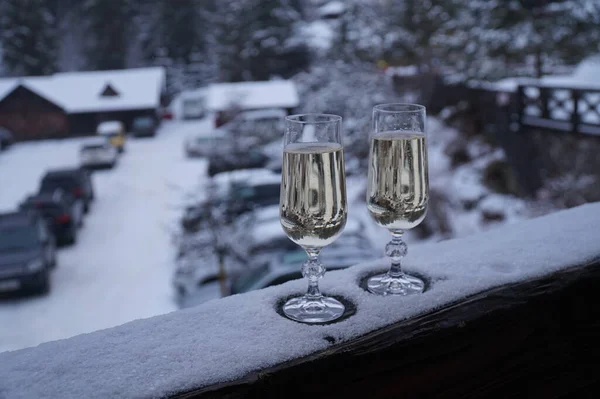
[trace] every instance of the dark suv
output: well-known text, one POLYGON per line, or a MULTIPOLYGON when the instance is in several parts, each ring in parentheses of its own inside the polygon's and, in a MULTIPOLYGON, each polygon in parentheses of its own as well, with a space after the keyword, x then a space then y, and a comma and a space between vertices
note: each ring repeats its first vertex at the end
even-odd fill
POLYGON ((242 152, 224 152, 226 153, 214 152, 208 159, 208 175, 211 177, 219 173, 243 169, 263 168, 269 161, 269 157, 261 152, 253 150, 242 152))
POLYGON ((133 135, 136 137, 155 137, 158 124, 156 118, 149 116, 142 116, 134 119, 132 126, 133 135))
POLYGON ((56 256, 54 240, 49 232, 43 219, 37 212, 28 211, 4 214, 0 214, 0 292, 13 291, 21 289, 34 291, 42 294, 50 292, 50 280, 49 275, 50 269, 56 265, 56 256))
POLYGON ((69 193, 58 189, 51 193, 43 193, 27 197, 20 205, 20 210, 36 210, 42 215, 53 234, 58 244, 74 244, 77 237, 77 229, 82 225, 83 213, 83 201, 77 199, 69 193))
POLYGON ((52 193, 57 189, 62 189, 72 194, 75 198, 83 201, 84 212, 87 213, 94 198, 94 192, 91 179, 89 172, 84 169, 78 168, 71 169, 49 170, 42 178, 40 185, 39 193, 52 193))

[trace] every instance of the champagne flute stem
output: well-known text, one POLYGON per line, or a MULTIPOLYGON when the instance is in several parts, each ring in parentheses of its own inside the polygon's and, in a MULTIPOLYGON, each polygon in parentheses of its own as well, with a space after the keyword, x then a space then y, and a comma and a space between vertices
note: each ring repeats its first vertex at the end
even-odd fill
POLYGON ((322 298, 318 285, 318 283, 325 273, 325 267, 320 262, 318 258, 320 250, 320 248, 305 248, 309 259, 303 264, 302 271, 303 276, 308 279, 308 288, 306 296, 308 300, 317 300, 322 298))
POLYGON ((403 241, 402 237, 404 232, 401 230, 393 230, 391 232, 393 237, 391 241, 387 244, 385 250, 387 256, 391 258, 391 266, 388 275, 393 278, 399 278, 404 274, 402 270, 401 262, 403 257, 407 255, 407 244, 403 241))

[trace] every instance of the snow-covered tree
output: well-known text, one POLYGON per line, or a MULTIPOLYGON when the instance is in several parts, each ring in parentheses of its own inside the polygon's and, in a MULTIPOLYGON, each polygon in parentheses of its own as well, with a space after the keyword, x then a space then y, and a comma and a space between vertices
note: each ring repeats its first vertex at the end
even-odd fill
POLYGON ((216 45, 221 73, 221 80, 228 81, 259 80, 265 80, 275 76, 289 77, 308 65, 309 59, 309 53, 304 43, 297 34, 297 23, 302 17, 301 1, 293 0, 226 0, 220 2, 214 18, 217 30, 216 45))
POLYGON ((459 0, 405 0, 401 2, 387 2, 387 10, 389 31, 388 40, 392 42, 388 49, 388 55, 394 61, 405 63, 415 64, 421 67, 436 63, 445 56, 445 48, 438 45, 438 38, 446 34, 447 27, 455 18, 463 2, 459 0))
POLYGON ((546 73, 547 66, 554 64, 574 64, 586 56, 600 52, 600 3, 583 0, 511 0, 507 1, 493 0, 473 0, 457 6, 455 17, 446 23, 443 28, 443 34, 434 38, 435 44, 447 50, 446 63, 450 63, 467 78, 472 77, 495 78, 523 73, 514 69, 530 64, 534 73, 539 77, 546 73))
POLYGON ((85 0, 82 4, 80 9, 82 20, 85 26, 84 53, 87 69, 100 70, 121 69, 127 67, 127 55, 130 43, 132 9, 128 0, 111 1, 101 0, 85 0))
POLYGON ((217 76, 216 65, 216 57, 210 47, 213 25, 211 20, 215 7, 215 2, 211 0, 192 0, 180 2, 176 8, 170 2, 150 3, 143 0, 133 0, 140 3, 136 8, 137 12, 136 21, 143 62, 166 67, 167 73, 167 82, 169 92, 176 92, 186 88, 203 86, 215 80, 217 76))
POLYGON ((366 2, 359 0, 345 2, 346 6, 344 13, 335 22, 335 36, 329 56, 335 59, 343 59, 347 61, 359 60, 375 62, 384 56, 387 48, 389 48, 388 35, 391 30, 387 14, 388 9, 382 2, 366 2))
POLYGON ((44 75, 51 74, 56 71, 57 57, 57 39, 55 19, 48 0, 3 0, 0 4, 0 39, 2 43, 2 60, 6 71, 12 75, 44 75))
POLYGON ((600 52, 600 3, 586 0, 547 0, 543 1, 521 0, 511 0, 507 7, 499 7, 493 11, 499 15, 495 18, 496 26, 507 32, 497 44, 498 49, 497 53, 512 59, 521 59, 529 55, 534 56, 536 76, 541 77, 544 73, 544 63, 559 62, 576 63, 588 54, 600 52))
POLYGON ((344 145, 347 151, 358 158, 364 160, 368 154, 368 133, 370 129, 372 107, 377 104, 391 102, 411 102, 410 93, 404 98, 394 91, 389 78, 371 62, 349 62, 342 60, 322 60, 312 65, 311 70, 299 74, 294 77, 300 91, 301 101, 300 112, 310 112, 329 113, 342 116, 344 120, 344 145))

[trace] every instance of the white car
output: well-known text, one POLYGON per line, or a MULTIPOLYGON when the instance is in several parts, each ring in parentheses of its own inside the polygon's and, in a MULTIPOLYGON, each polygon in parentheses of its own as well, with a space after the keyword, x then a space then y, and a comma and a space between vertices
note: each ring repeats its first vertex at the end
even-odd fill
POLYGON ((107 141, 109 140, 101 139, 83 144, 80 150, 80 163, 83 168, 91 169, 102 168, 112 168, 116 165, 118 158, 118 150, 107 141))
POLYGON ((232 147, 231 140, 223 135, 215 134, 216 135, 190 137, 186 139, 184 146, 186 156, 190 158, 199 157, 209 157, 211 154, 231 151, 232 147))
POLYGON ((280 137, 284 127, 284 122, 287 112, 282 109, 262 109, 264 110, 242 111, 230 120, 218 127, 214 133, 223 134, 231 138, 235 139, 236 143, 240 144, 240 148, 249 148, 255 145, 268 143, 280 137))

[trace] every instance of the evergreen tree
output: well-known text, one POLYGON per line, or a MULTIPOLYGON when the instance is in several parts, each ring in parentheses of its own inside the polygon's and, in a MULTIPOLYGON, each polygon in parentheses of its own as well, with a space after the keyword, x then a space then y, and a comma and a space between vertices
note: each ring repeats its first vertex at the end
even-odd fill
POLYGON ((129 38, 132 30, 130 28, 133 15, 130 3, 126 0, 113 1, 99 0, 85 0, 81 7, 81 14, 85 25, 84 54, 87 69, 94 70, 100 70, 121 69, 127 67, 127 55, 129 48, 129 38))
POLYGON ((338 20, 336 26, 337 33, 332 44, 330 56, 335 59, 341 59, 349 62, 362 61, 367 61, 374 64, 383 57, 387 47, 386 38, 390 30, 386 14, 387 8, 383 6, 383 3, 377 2, 373 3, 360 0, 353 0, 346 3, 346 10, 338 20))
POLYGON ((506 2, 497 0, 473 0, 460 7, 456 18, 445 26, 444 34, 437 39, 439 44, 448 50, 445 61, 463 73, 465 78, 498 78, 523 74, 533 74, 539 77, 546 73, 547 67, 553 64, 575 64, 587 55, 600 52, 600 3, 582 0, 511 0, 506 2), (534 68, 527 68, 528 64, 534 68))
POLYGON ((459 0, 405 0, 401 2, 389 2, 390 30, 394 39, 392 47, 401 51, 394 53, 395 58, 401 58, 420 67, 427 66, 437 62, 445 56, 446 47, 438 45, 440 40, 447 30, 448 25, 452 24, 455 19, 463 1, 459 0))
POLYGON ((274 76, 288 77, 307 66, 309 61, 309 54, 307 48, 297 33, 297 23, 302 17, 301 2, 289 0, 228 0, 220 2, 214 18, 217 30, 216 43, 218 50, 219 66, 222 73, 221 79, 225 81, 266 80, 274 76))
POLYGON ((170 2, 150 3, 139 0, 146 8, 140 7, 142 21, 139 25, 141 46, 144 59, 150 64, 162 66, 167 69, 167 84, 169 92, 176 92, 186 88, 199 87, 216 80, 216 57, 209 49, 209 34, 212 29, 211 17, 214 10, 214 0, 189 0, 178 3, 176 8, 170 2))
POLYGON ((48 0, 3 0, 0 6, 0 39, 2 43, 2 60, 6 71, 12 75, 47 75, 56 72, 57 46, 56 28, 54 15, 50 12, 48 0))
POLYGON ((540 78, 545 72, 545 63, 565 62, 572 64, 577 62, 587 55, 598 52, 600 48, 600 3, 583 0, 511 0, 508 7, 497 8, 493 11, 498 14, 495 20, 497 25, 491 27, 502 29, 508 33, 505 37, 505 41, 499 44, 496 54, 510 58, 523 60, 527 55, 533 55, 535 62, 535 74, 540 78))

